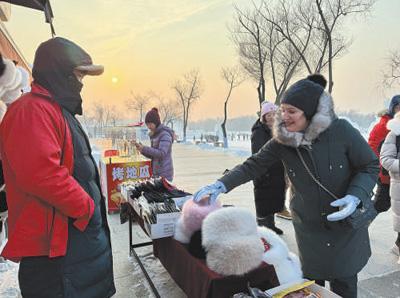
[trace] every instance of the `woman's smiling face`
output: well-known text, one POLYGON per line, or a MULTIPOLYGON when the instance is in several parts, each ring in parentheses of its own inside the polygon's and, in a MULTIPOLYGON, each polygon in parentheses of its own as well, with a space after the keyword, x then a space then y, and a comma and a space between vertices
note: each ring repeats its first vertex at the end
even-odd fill
POLYGON ((304 131, 307 127, 309 123, 304 114, 304 112, 296 107, 289 104, 281 104, 280 108, 281 110, 282 115, 283 123, 288 132, 295 132, 304 131))

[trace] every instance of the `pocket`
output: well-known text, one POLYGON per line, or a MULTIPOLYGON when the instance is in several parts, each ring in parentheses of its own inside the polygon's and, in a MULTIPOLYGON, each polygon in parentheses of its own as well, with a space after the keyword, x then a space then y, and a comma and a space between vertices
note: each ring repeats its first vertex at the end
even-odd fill
POLYGON ((347 223, 354 229, 359 229, 363 227, 369 227, 369 226, 376 217, 378 213, 373 204, 368 202, 365 207, 357 208, 355 212, 346 219, 347 223))

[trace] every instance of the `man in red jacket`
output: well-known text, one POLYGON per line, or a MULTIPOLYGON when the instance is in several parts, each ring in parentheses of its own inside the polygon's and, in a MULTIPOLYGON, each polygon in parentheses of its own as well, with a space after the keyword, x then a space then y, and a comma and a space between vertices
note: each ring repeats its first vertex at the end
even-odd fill
POLYGON ((0 126, 0 147, 7 190, 7 200, 9 211, 9 239, 2 253, 3 257, 20 263, 19 272, 19 283, 22 297, 111 297, 115 292, 112 263, 111 243, 105 208, 105 201, 101 191, 97 167, 92 156, 89 141, 75 116, 82 113, 82 100, 80 93, 83 86, 82 79, 84 75, 99 75, 104 71, 102 66, 93 64, 90 56, 80 47, 67 39, 56 37, 41 44, 36 52, 32 73, 33 77, 32 90, 10 106, 0 126))
MULTIPOLYGON (((388 111, 382 115, 379 122, 375 125, 371 131, 369 136, 368 143, 379 159, 380 153, 380 149, 389 131, 386 126, 388 121, 400 110, 400 95, 395 95, 391 100, 388 111)), ((377 190, 374 199, 374 204, 375 208, 379 213, 387 211, 391 207, 389 190, 390 186, 390 178, 388 173, 381 165, 380 169, 379 178, 377 184, 377 190)))

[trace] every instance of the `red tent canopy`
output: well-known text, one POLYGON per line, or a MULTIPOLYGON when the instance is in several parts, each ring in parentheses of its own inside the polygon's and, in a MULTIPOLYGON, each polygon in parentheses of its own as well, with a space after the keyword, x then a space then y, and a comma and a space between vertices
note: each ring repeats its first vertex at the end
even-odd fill
POLYGON ((127 125, 127 127, 142 127, 144 123, 145 122, 139 122, 141 121, 133 123, 127 125))

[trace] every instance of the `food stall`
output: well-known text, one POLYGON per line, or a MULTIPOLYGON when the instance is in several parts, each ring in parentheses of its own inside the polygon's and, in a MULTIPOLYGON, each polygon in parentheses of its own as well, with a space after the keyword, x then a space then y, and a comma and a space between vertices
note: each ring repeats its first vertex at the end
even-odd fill
POLYGON ((120 190, 120 184, 129 181, 136 181, 148 179, 152 177, 152 172, 151 161, 143 156, 136 150, 135 141, 140 142, 148 139, 147 134, 147 129, 143 128, 143 123, 136 123, 127 125, 110 127, 106 129, 106 136, 111 139, 111 148, 105 149, 99 165, 102 189, 106 198, 108 214, 118 212, 122 198, 120 190))
POLYGON ((119 185, 123 182, 130 181, 135 181, 149 178, 152 176, 151 161, 142 157, 138 154, 134 154, 129 156, 114 156, 104 157, 100 159, 100 172, 102 187, 107 203, 107 207, 108 213, 112 213, 119 212, 119 208, 122 198, 119 185))

